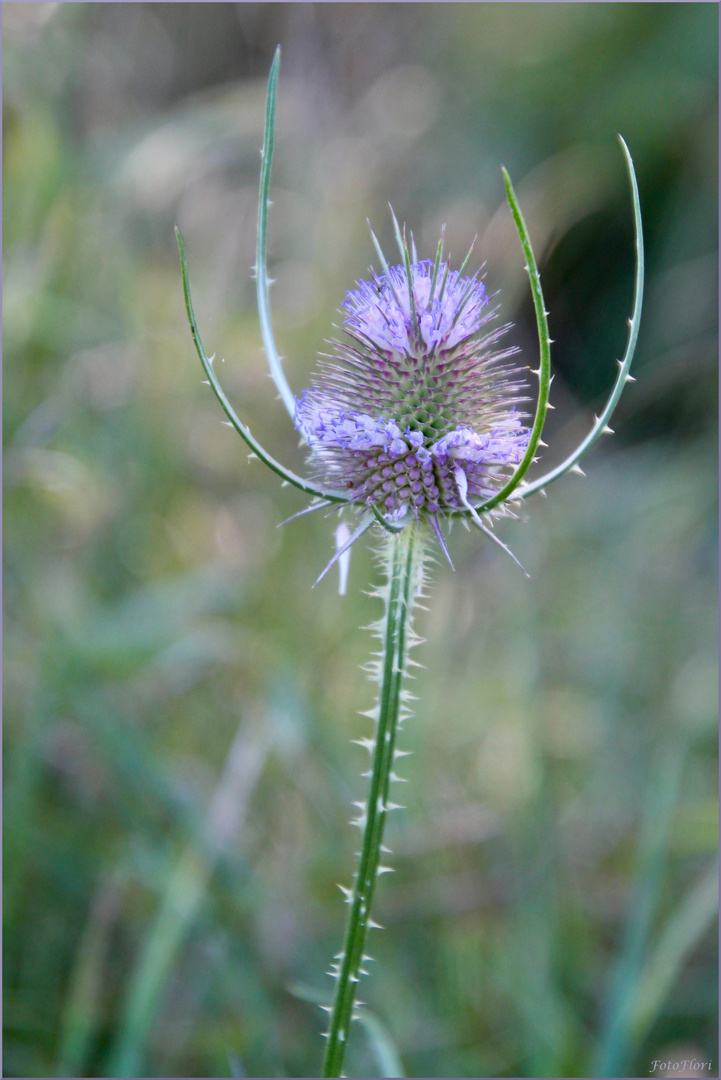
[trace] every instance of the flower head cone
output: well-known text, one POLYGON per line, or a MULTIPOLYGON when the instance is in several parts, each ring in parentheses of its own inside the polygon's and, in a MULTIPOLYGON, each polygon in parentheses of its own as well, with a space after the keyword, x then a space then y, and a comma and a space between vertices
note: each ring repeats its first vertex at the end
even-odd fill
POLYGON ((526 387, 509 361, 517 349, 496 347, 509 326, 488 327, 496 315, 479 275, 465 276, 442 259, 442 242, 435 261, 410 261, 404 239, 400 244, 405 264, 390 267, 349 291, 343 304, 345 341, 332 341, 333 353, 321 358, 315 384, 297 399, 295 420, 310 449, 310 461, 319 482, 349 491, 353 502, 374 507, 395 522, 430 517, 437 532, 437 516, 483 502, 495 496, 524 456, 530 435, 517 408, 526 387))

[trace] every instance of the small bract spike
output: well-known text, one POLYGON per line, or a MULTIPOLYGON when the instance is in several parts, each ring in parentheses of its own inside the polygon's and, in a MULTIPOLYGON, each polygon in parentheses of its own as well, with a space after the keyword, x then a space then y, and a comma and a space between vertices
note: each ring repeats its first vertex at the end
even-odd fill
POLYGON ((368 738, 363 738, 359 739, 354 739, 350 741, 355 744, 365 748, 372 754, 375 748, 376 743, 374 739, 368 738))

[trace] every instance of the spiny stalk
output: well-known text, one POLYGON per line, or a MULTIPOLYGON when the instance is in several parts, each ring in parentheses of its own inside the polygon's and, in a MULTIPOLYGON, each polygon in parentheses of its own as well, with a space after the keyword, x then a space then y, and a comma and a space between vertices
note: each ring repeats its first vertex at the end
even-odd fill
POLYGON ((369 794, 365 802, 355 803, 361 813, 352 823, 363 831, 358 867, 351 888, 340 886, 350 907, 343 950, 329 972, 337 981, 328 1032, 322 1077, 337 1077, 341 1075, 351 1021, 357 1017, 356 989, 360 978, 364 973, 365 945, 368 928, 377 927, 370 914, 377 878, 392 868, 381 865, 381 855, 389 850, 382 845, 387 812, 400 807, 389 799, 390 784, 396 777, 393 770, 394 763, 403 753, 396 750, 396 735, 407 713, 407 692, 402 689, 409 648, 418 641, 411 628, 412 610, 423 581, 423 537, 419 528, 410 528, 386 538, 386 584, 380 591, 386 603, 385 619, 371 628, 382 639, 383 647, 370 672, 380 686, 378 705, 369 713, 375 722, 374 738, 355 740, 371 753, 369 794))

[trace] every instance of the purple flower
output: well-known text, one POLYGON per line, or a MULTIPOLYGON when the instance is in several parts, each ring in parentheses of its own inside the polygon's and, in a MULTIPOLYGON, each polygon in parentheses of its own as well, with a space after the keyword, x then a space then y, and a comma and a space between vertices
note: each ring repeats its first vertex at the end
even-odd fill
POLYGON ((425 260, 389 268, 349 292, 343 304, 345 341, 333 341, 333 352, 321 359, 316 383, 296 400, 295 422, 310 447, 310 461, 317 479, 327 486, 349 490, 354 502, 376 508, 395 521, 429 518, 438 535, 438 515, 488 500, 502 487, 527 450, 530 434, 516 408, 525 387, 508 361, 517 348, 495 349, 508 325, 482 332, 495 317, 482 280, 453 271, 441 260, 440 251, 435 263, 425 260))

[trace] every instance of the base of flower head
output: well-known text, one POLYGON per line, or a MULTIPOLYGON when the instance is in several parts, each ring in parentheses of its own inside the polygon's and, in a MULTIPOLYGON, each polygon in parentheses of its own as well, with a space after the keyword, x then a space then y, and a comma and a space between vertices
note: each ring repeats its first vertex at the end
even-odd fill
POLYGON ((467 426, 460 426, 433 442, 427 441, 419 431, 402 430, 394 419, 347 411, 329 406, 320 408, 313 397, 303 394, 296 403, 296 423, 310 446, 319 472, 325 480, 349 491, 354 502, 376 505, 385 513, 400 517, 408 510, 421 514, 457 509, 464 505, 459 489, 456 474, 459 467, 463 470, 467 483, 467 496, 477 500, 486 500, 496 494, 504 469, 519 464, 528 445, 529 434, 514 411, 480 435, 467 426))

